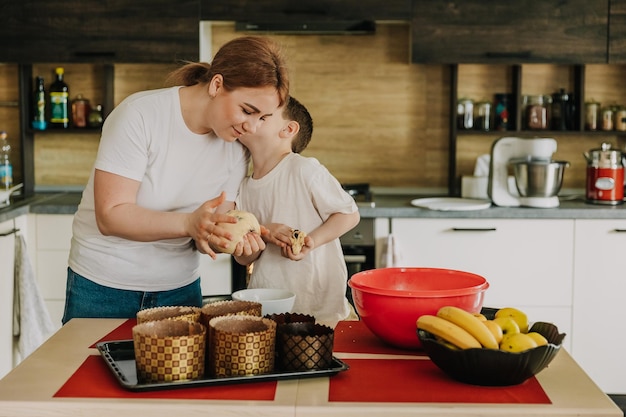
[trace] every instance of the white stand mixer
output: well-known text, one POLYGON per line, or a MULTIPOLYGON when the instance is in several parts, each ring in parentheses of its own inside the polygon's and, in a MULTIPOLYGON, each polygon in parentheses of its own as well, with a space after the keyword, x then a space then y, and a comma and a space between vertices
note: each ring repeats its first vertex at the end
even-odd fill
POLYGON ((551 208, 560 206, 558 196, 548 197, 524 197, 512 194, 509 190, 508 183, 509 172, 508 167, 510 161, 515 159, 526 158, 550 160, 557 149, 557 141, 552 138, 536 138, 528 139, 512 137, 502 137, 493 143, 491 151, 488 192, 493 204, 506 207, 515 207, 522 206, 540 208, 551 208))

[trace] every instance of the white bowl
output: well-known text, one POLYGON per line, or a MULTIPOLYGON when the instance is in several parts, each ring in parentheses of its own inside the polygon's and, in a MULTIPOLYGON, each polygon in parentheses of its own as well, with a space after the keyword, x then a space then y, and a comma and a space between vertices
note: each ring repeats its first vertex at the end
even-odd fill
POLYGON ((245 289, 234 292, 231 296, 234 300, 252 301, 262 303, 262 315, 288 313, 290 313, 295 301, 295 294, 288 290, 280 289, 256 288, 254 289, 245 289))

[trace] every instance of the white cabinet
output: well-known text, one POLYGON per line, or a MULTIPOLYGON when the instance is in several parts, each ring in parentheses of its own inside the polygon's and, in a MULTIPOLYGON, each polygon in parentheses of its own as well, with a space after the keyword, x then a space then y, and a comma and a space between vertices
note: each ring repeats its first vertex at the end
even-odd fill
MULTIPOLYGON (((435 267, 463 270, 484 276, 490 285, 485 294, 484 305, 490 307, 514 306, 526 311, 531 321, 547 321, 556 323, 562 332, 572 335, 572 284, 574 225, 573 220, 487 219, 429 219, 397 218, 392 220, 392 232, 403 259, 404 266, 435 267)), ((567 336, 563 345, 569 350, 572 338, 567 336)))
POLYGON ((41 293, 49 312, 53 323, 60 328, 64 309, 68 261, 72 234, 73 215, 67 214, 31 214, 29 217, 35 249, 32 258, 41 293))
POLYGON ((17 357, 14 346, 13 327, 14 283, 15 247, 16 232, 26 235, 27 231, 27 225, 26 216, 20 216, 20 217, 0 223, 0 378, 4 377, 15 365, 17 361, 17 357))
MULTIPOLYGON (((53 322, 60 326, 64 310, 68 260, 71 243, 73 214, 30 214, 29 219, 32 239, 35 250, 31 249, 33 262, 41 292, 53 322)), ((204 255, 201 259, 201 270, 203 295, 217 295, 230 294, 231 279, 230 255, 220 254, 216 260, 212 260, 209 256, 204 255)))
POLYGON ((202 255, 200 263, 200 271, 202 292, 203 296, 218 295, 226 295, 231 294, 231 255, 227 254, 218 254, 216 260, 213 260, 209 255, 202 255))
POLYGON ((624 360, 624 348, 626 344, 626 311, 623 306, 626 295, 626 283, 623 261, 626 250, 626 220, 575 220, 575 227, 574 309, 573 322, 575 332, 572 345, 572 354, 576 360, 599 386, 605 392, 613 394, 626 394, 626 360, 624 360))
POLYGON ((12 220, 0 223, 0 379, 11 370, 13 366, 13 302, 14 280, 14 271, 15 227, 14 221, 12 220))

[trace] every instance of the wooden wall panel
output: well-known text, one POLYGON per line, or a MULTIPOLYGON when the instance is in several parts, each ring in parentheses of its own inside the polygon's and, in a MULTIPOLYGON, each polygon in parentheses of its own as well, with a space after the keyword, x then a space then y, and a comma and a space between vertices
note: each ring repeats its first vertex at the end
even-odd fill
MULTIPOLYGON (((375 186, 445 188, 447 179, 449 78, 447 68, 439 65, 410 65, 409 60, 409 24, 379 24, 375 36, 315 35, 300 36, 288 35, 271 35, 282 44, 289 59, 292 94, 307 106, 314 120, 314 132, 312 142, 302 154, 318 158, 341 182, 367 182, 375 186)), ((234 31, 234 24, 213 24, 212 48, 214 52, 225 42, 242 34, 234 31)))

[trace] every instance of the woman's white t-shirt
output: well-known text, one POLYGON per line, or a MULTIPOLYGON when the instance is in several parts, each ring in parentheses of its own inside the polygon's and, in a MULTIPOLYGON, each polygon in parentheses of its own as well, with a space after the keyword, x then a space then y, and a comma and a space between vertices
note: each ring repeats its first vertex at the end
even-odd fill
MULTIPOLYGON (((358 210, 353 198, 343 190, 340 184, 317 159, 292 153, 287 156, 269 173, 260 179, 247 178, 242 182, 236 203, 238 208, 255 214, 261 224, 281 223, 308 233, 320 226, 334 213, 348 214, 358 210)), ((250 288, 283 288, 292 290, 296 295, 293 311, 314 315, 317 321, 334 327, 338 321, 345 319, 350 313, 349 303, 346 298, 347 270, 339 238, 316 248, 299 261, 293 261, 282 256, 278 246, 269 244, 259 258, 255 261, 249 284, 250 288)))
POLYGON ((182 117, 178 86, 133 94, 120 103, 107 118, 103 126, 101 141, 95 163, 73 222, 73 235, 68 265, 77 273, 99 284, 120 289, 143 291, 159 291, 175 289, 190 283, 199 277, 199 254, 189 237, 148 242, 133 241, 113 236, 103 236, 96 225, 94 206, 94 173, 96 169, 112 173, 141 182, 137 195, 137 205, 153 210, 176 212, 192 212, 207 200, 217 197, 222 191, 226 191, 227 201, 234 201, 240 183, 247 171, 248 159, 240 142, 229 143, 211 134, 195 134, 188 129, 182 117))

